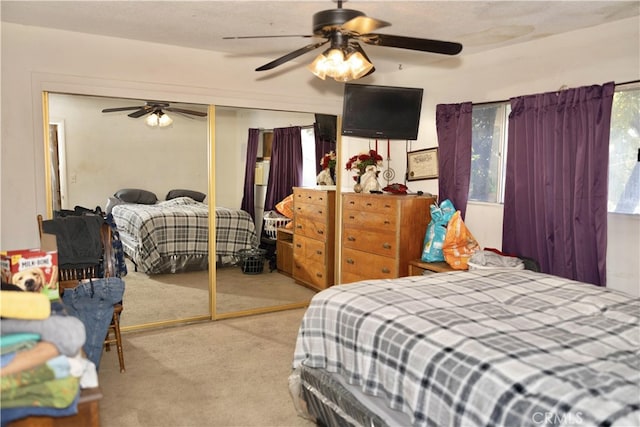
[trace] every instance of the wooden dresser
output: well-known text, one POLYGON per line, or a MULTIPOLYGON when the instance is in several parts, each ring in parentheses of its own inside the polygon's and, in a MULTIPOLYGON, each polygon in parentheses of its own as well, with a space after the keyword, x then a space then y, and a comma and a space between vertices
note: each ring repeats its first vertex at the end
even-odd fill
POLYGON ((435 198, 415 195, 400 195, 349 193, 342 195, 342 230, 341 283, 349 283, 366 279, 394 278, 407 276, 409 262, 421 257, 426 229, 430 221, 430 205, 435 202, 435 198))
POLYGON ((324 289, 334 284, 335 230, 335 190, 325 190, 297 187, 293 189, 294 199, 293 206, 294 212, 293 261, 292 274, 296 282, 318 290, 324 289))

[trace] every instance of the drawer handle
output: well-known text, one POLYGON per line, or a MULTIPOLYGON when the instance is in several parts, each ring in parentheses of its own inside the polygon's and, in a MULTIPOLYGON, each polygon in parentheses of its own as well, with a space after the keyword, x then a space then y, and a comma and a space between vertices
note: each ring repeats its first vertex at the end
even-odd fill
POLYGON ((349 203, 350 205, 354 205, 356 203, 354 201, 350 201, 349 203))
POLYGON ((385 220, 384 223, 386 225, 387 225, 391 224, 389 220, 385 220))
POLYGON ((300 244, 296 244, 296 247, 300 248, 303 246, 300 244))
POLYGON ((318 250, 317 249, 316 254, 321 255, 323 254, 322 250, 318 250))
POLYGON ((353 259, 349 258, 347 258, 346 261, 347 264, 355 264, 355 261, 353 259))
POLYGON ((316 273, 316 275, 318 278, 322 278, 323 277, 322 273, 318 273, 320 272, 316 273))
POLYGON ((351 215, 350 214, 349 219, 355 220, 355 216, 351 215))
POLYGON ((386 204, 385 207, 386 208, 391 208, 391 205, 386 204))
POLYGON ((323 214, 323 211, 321 210, 318 211, 319 214, 323 214))
POLYGON ((296 225, 297 230, 298 229, 302 229, 303 228, 302 225, 298 224, 299 225, 296 225))
POLYGON ((389 249, 391 248, 391 244, 389 243, 385 243, 381 246, 385 249, 389 249))
POLYGON ((317 230, 317 233, 321 235, 325 234, 324 233, 324 230, 317 230))
POLYGON ((348 235, 347 240, 352 242, 356 241, 356 238, 353 236, 349 236, 348 235))
POLYGON ((381 271, 386 274, 390 273, 390 270, 387 268, 383 268, 381 271))
POLYGON ((372 206, 372 203, 368 202, 367 204, 366 202, 366 206, 370 206, 368 207, 372 206))

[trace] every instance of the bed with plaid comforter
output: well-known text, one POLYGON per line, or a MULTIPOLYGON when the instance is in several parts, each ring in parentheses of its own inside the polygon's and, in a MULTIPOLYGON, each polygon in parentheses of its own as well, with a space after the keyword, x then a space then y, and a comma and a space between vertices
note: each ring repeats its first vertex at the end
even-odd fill
MULTIPOLYGON (((208 205, 186 197, 180 197, 152 205, 134 204, 123 204, 114 206, 112 213, 123 243, 125 253, 147 274, 175 272, 173 267, 186 264, 175 261, 181 259, 188 260, 201 259, 203 266, 207 267, 208 247, 208 205)), ((248 249, 257 247, 259 243, 253 221, 249 214, 241 210, 234 210, 220 207, 216 209, 216 256, 226 262, 233 262, 236 258, 236 253, 241 249, 248 249)))
POLYGON ((319 293, 313 298, 302 320, 294 354, 292 379, 302 365, 341 375, 345 381, 367 394, 381 397, 387 405, 408 415, 415 426, 540 426, 545 425, 616 426, 640 426, 640 299, 587 284, 526 270, 477 270, 361 282, 333 287, 319 293))

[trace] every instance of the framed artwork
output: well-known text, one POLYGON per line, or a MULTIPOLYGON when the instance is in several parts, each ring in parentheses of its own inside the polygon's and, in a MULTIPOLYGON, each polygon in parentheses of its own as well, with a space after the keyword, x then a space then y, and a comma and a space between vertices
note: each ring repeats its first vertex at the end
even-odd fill
POLYGON ((438 178, 438 148, 431 148, 429 149, 420 150, 407 153, 407 180, 412 181, 438 178))

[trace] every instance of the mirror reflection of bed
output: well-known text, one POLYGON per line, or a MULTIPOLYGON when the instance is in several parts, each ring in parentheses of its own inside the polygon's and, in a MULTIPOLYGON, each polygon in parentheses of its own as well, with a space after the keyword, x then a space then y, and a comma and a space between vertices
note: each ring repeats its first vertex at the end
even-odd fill
MULTIPOLYGON (((210 187, 208 167, 209 155, 209 124, 206 118, 169 113, 174 123, 166 128, 148 127, 143 118, 131 118, 126 115, 132 111, 101 113, 104 108, 144 105, 143 100, 49 93, 48 100, 51 141, 57 141, 59 161, 51 165, 51 189, 54 201, 59 198, 61 208, 70 209, 77 206, 106 208, 107 199, 120 189, 141 189, 154 193, 160 203, 164 203, 170 189, 185 189, 206 193, 210 187)), ((128 274, 125 278, 125 313, 121 319, 124 330, 205 318, 211 315, 209 290, 216 281, 216 316, 220 317, 304 303, 310 299, 314 292, 297 284, 288 276, 270 270, 268 263, 260 274, 245 274, 239 266, 218 263, 214 274, 198 265, 176 272, 155 271, 147 272, 139 265, 136 271, 131 255, 127 257, 128 274)), ((215 107, 215 194, 204 199, 205 206, 213 199, 216 207, 240 208, 242 199, 248 127, 269 128, 294 124, 308 125, 313 123, 314 114, 215 107)), ((172 102, 175 107, 207 112, 209 106, 172 102)), ((264 198, 264 188, 256 187, 256 208, 261 209, 260 197, 264 198)), ((260 230, 263 211, 257 211, 257 236, 260 230)), ((52 161, 58 157, 52 152, 52 161)))

